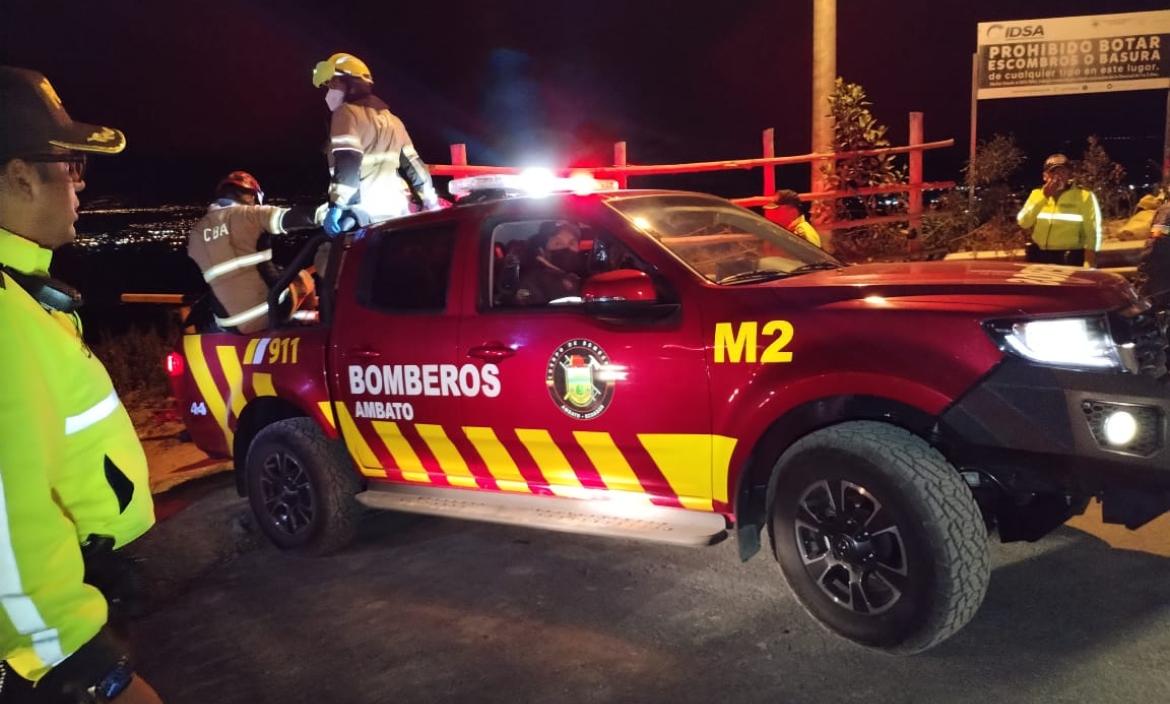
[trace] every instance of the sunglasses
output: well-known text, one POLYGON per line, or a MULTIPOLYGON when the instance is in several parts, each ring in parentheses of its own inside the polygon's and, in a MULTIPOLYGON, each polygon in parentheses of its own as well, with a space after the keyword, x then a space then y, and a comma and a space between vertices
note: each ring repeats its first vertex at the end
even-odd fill
POLYGON ((75 183, 80 183, 83 181, 87 163, 85 154, 67 153, 64 154, 49 154, 25 156, 20 158, 25 161, 35 163, 53 163, 57 162, 66 164, 70 178, 75 183))

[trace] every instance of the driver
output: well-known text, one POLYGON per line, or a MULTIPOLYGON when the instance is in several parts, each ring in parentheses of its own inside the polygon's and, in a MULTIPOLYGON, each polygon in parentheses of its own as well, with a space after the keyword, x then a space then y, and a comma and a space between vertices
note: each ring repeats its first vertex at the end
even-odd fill
POLYGON ((562 299, 579 296, 581 281, 586 269, 585 257, 580 248, 580 230, 570 222, 544 222, 537 233, 529 239, 527 259, 523 266, 515 298, 518 305, 542 305, 562 299))
MULTIPOLYGON (((216 187, 215 198, 204 217, 197 222, 189 233, 188 254, 198 265, 217 302, 216 322, 221 327, 234 329, 245 334, 263 330, 268 324, 268 294, 271 286, 280 275, 280 270, 272 261, 270 235, 318 227, 314 220, 314 209, 305 207, 287 208, 263 205, 264 194, 257 180, 246 171, 233 171, 222 179, 216 187)), ((282 293, 282 303, 287 300, 282 293)))

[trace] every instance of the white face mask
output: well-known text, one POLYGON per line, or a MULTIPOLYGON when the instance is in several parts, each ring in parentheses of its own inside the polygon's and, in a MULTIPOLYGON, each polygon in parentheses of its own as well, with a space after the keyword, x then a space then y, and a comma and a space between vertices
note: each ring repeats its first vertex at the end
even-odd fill
POLYGON ((328 89, 325 95, 325 101, 331 112, 336 110, 344 103, 345 95, 344 91, 337 89, 328 89))

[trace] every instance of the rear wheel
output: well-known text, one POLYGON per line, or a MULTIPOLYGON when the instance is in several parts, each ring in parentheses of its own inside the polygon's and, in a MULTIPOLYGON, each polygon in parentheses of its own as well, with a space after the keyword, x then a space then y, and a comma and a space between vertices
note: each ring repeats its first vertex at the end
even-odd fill
POLYGON ((984 598, 990 573, 986 528, 974 498, 956 470, 926 442, 901 428, 875 422, 850 422, 812 433, 794 444, 777 462, 771 507, 771 523, 774 551, 791 589, 811 615, 833 632, 860 644, 896 653, 919 653, 950 637, 972 618, 984 598))
POLYGON ((352 541, 361 507, 354 497, 361 487, 344 447, 339 443, 328 439, 311 419, 293 418, 276 422, 260 431, 249 448, 245 470, 250 505, 262 530, 274 544, 283 549, 321 555, 336 551, 352 541))

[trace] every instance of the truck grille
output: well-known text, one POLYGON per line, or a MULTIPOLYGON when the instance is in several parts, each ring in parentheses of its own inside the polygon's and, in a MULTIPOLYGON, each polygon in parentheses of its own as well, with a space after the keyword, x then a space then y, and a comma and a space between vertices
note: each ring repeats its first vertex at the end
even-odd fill
POLYGON ((1158 313, 1152 310, 1143 313, 1114 315, 1111 324, 1114 337, 1118 344, 1132 344, 1134 360, 1141 374, 1161 379, 1170 374, 1167 364, 1168 348, 1166 322, 1166 312, 1158 313))

